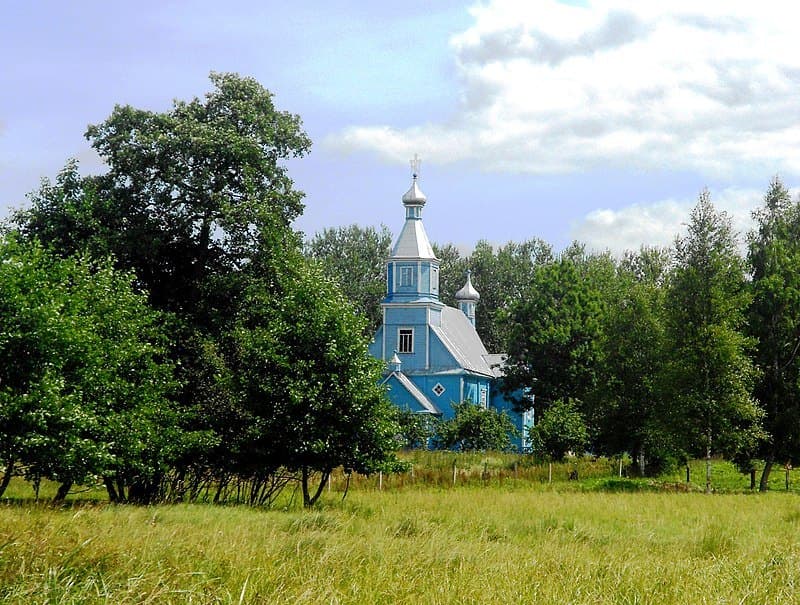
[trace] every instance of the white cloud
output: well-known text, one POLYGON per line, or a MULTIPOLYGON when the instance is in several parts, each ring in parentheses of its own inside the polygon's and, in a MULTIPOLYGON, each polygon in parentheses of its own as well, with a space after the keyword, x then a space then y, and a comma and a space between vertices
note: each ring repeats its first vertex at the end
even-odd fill
MULTIPOLYGON (((667 199, 648 204, 637 204, 617 210, 603 209, 594 210, 572 226, 571 233, 572 238, 586 243, 588 248, 597 251, 608 251, 620 256, 625 250, 638 250, 641 245, 656 246, 671 246, 679 235, 685 235, 686 227, 692 209, 697 203, 697 196, 693 199, 667 199)), ((726 212, 731 219, 733 229, 738 233, 740 246, 744 250, 746 233, 753 227, 752 212, 763 203, 764 190, 728 188, 720 191, 711 191, 711 198, 716 210, 726 212)), ((791 190, 794 197, 798 190, 791 190)))
POLYGON ((608 166, 692 170, 721 176, 739 174, 800 173, 800 59, 800 37, 783 1, 723 0, 648 2, 637 0, 589 0, 585 6, 571 6, 552 0, 496 0, 472 8, 473 25, 450 40, 461 83, 461 103, 450 120, 399 129, 388 125, 356 125, 328 138, 327 144, 343 150, 372 150, 393 161, 401 161, 422 150, 428 162, 478 161, 490 170, 535 173, 569 172, 608 166))

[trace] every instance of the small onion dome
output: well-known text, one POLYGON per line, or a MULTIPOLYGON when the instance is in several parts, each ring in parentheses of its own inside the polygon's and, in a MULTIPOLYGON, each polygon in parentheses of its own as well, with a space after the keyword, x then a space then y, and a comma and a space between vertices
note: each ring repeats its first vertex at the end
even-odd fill
POLYGON ((471 271, 467 271, 467 279, 466 283, 455 295, 456 300, 461 301, 477 301, 481 298, 478 292, 473 286, 471 280, 471 271))
POLYGON ((402 201, 404 205, 417 205, 421 206, 425 204, 428 199, 418 186, 416 174, 414 175, 411 187, 402 197, 402 201))

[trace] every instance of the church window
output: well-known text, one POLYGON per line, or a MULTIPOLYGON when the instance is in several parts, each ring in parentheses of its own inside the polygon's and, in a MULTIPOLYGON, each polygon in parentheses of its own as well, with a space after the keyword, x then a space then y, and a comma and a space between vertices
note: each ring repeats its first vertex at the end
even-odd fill
POLYGON ((431 293, 438 293, 439 287, 439 271, 438 267, 432 266, 431 269, 431 293))
POLYGON ((398 338, 398 353, 413 353, 413 329, 399 329, 398 338))
POLYGON ((400 285, 408 287, 409 286, 414 286, 414 267, 401 267, 400 272, 400 285))
POLYGON ((441 383, 437 383, 432 389, 433 393, 438 397, 439 397, 445 392, 445 388, 441 383))

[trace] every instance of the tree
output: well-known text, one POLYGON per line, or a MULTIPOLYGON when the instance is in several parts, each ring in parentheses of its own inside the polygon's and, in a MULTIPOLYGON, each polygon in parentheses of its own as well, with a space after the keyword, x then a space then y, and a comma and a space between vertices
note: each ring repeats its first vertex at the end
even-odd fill
POLYGON ((714 209, 708 191, 703 191, 690 217, 687 235, 676 240, 676 263, 667 292, 667 337, 671 347, 663 385, 668 403, 662 417, 686 453, 706 456, 706 490, 711 491, 711 458, 714 450, 732 456, 738 451, 751 449, 761 434, 759 427, 760 411, 750 395, 755 373, 749 354, 752 343, 742 332, 749 297, 744 276, 743 263, 737 252, 735 239, 728 217, 714 209))
MULTIPOLYGON (((472 271, 472 278, 481 296, 481 301, 476 310, 476 324, 478 332, 488 350, 496 352, 504 351, 509 336, 503 323, 498 321, 498 314, 505 312, 516 302, 529 292, 535 277, 537 267, 553 260, 552 250, 548 244, 537 238, 520 243, 509 242, 503 246, 495 247, 485 241, 479 241, 467 261, 468 268, 472 271)), ((462 274, 459 288, 463 286, 464 278, 462 274)))
POLYGON ((381 303, 386 294, 386 262, 391 252, 392 234, 386 226, 381 226, 380 230, 370 227, 363 228, 356 225, 326 229, 314 236, 305 246, 306 255, 319 262, 325 276, 337 282, 341 290, 357 311, 367 319, 365 331, 371 337, 380 325, 382 320, 381 303))
POLYGON ((462 257, 457 247, 450 243, 444 245, 440 245, 433 243, 432 246, 435 256, 440 260, 439 283, 439 297, 442 302, 450 306, 456 306, 455 293, 462 288, 466 280, 466 272, 468 268, 468 259, 462 257))
POLYGON ((538 422, 530 429, 529 433, 533 452, 549 460, 556 461, 561 460, 570 452, 577 455, 581 455, 589 444, 589 436, 586 424, 575 402, 571 400, 558 400, 551 405, 541 416, 538 422))
POLYGON ((518 432, 507 415, 494 409, 481 407, 468 401, 453 404, 454 416, 450 419, 439 422, 437 426, 436 440, 443 449, 456 449, 466 451, 507 451, 512 449, 512 439, 518 436, 518 432))
MULTIPOLYGON (((221 336, 231 330, 252 280, 273 281, 286 251, 298 248, 300 239, 290 225, 302 211, 302 193, 295 190, 282 161, 304 155, 311 145, 298 116, 275 109, 271 94, 254 80, 236 75, 211 73, 214 89, 203 98, 175 102, 170 111, 159 113, 118 105, 106 121, 88 128, 86 137, 108 167, 107 173, 94 177, 79 177, 76 163, 69 162, 54 184, 46 182, 32 198, 32 207, 16 214, 13 222, 27 241, 38 240, 63 257, 86 252, 93 258, 113 257, 117 269, 135 272, 137 288, 146 293, 153 308, 170 313, 170 352, 183 388, 176 396, 187 430, 213 430, 220 444, 229 437, 237 418, 227 359, 220 347, 221 336)), ((184 472, 230 462, 229 453, 202 441, 183 457, 184 472)))
POLYGON ((765 463, 760 482, 760 491, 766 491, 770 473, 775 462, 800 462, 800 345, 800 203, 791 201, 789 193, 777 176, 770 184, 762 206, 752 214, 757 226, 749 235, 748 259, 752 280, 753 296, 748 315, 750 335, 756 339, 755 360, 761 373, 755 389, 755 395, 765 411, 764 424, 768 437, 753 454, 764 459, 765 463))
POLYGON ((602 319, 597 387, 590 395, 591 424, 595 432, 593 440, 595 451, 610 454, 629 452, 638 460, 640 473, 646 472, 646 453, 655 469, 659 467, 671 453, 659 428, 658 418, 662 409, 660 378, 663 373, 665 360, 664 307, 664 290, 662 284, 667 271, 668 254, 648 248, 636 253, 628 253, 621 263, 602 319))
POLYGON ((436 430, 437 419, 429 414, 424 414, 416 413, 407 408, 397 408, 397 421, 399 428, 399 434, 401 441, 401 447, 408 449, 421 448, 426 448, 430 439, 434 437, 436 430))
POLYGON ((596 359, 600 353, 599 344, 600 318, 604 302, 597 284, 600 279, 592 276, 594 270, 571 258, 563 258, 536 267, 532 283, 502 316, 503 329, 508 333, 507 361, 505 366, 504 391, 510 394, 529 388, 535 393, 537 408, 543 411, 556 401, 572 398, 583 401, 596 385, 596 359))
POLYGON ((365 474, 394 468, 397 463, 394 452, 400 444, 395 440, 399 430, 395 420, 395 410, 379 383, 383 364, 369 356, 362 318, 357 317, 334 284, 298 255, 278 275, 272 288, 266 288, 264 282, 255 281, 247 294, 248 304, 243 307, 229 341, 236 387, 245 415, 245 432, 238 448, 243 463, 273 472, 281 467, 299 473, 304 505, 311 506, 317 501, 332 470, 337 467, 365 474), (315 488, 311 483, 316 472, 319 479, 315 488))
POLYGON ((17 463, 28 479, 50 478, 62 484, 55 499, 63 499, 72 484, 102 477, 121 486, 141 483, 145 474, 160 471, 182 442, 172 432, 174 425, 168 395, 174 385, 171 366, 163 360, 163 344, 157 315, 148 308, 143 297, 131 291, 132 276, 115 271, 109 264, 83 259, 53 257, 40 246, 22 244, 11 236, 0 243, 0 431, 0 454, 5 470, 0 492, 5 489, 17 463))

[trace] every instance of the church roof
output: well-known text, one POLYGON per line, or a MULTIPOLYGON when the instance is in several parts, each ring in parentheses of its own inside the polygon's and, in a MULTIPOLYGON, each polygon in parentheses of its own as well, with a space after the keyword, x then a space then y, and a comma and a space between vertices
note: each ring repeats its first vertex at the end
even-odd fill
POLYGON ((480 300, 480 296, 478 292, 474 287, 471 281, 471 271, 467 271, 467 280, 464 286, 460 290, 456 292, 455 297, 456 300, 469 300, 476 301, 480 300))
POLYGON ((461 366, 468 371, 487 376, 495 376, 495 372, 487 361, 488 353, 473 325, 461 310, 450 307, 443 307, 440 326, 431 326, 431 328, 438 337, 442 343, 461 366))
POLYGON ((409 378, 399 371, 393 371, 383 382, 384 384, 394 377, 400 385, 416 400, 423 409, 432 414, 440 415, 442 413, 409 378))
POLYGON ((399 236, 392 252, 392 258, 436 259, 435 255, 421 220, 407 219, 399 236))
POLYGON ((490 367, 495 377, 500 379, 504 374, 503 367, 507 358, 507 354, 503 353, 497 354, 488 354, 483 357, 490 367))
POLYGON ((415 174, 410 189, 403 195, 402 200, 404 204, 424 205, 427 200, 427 198, 419 187, 416 176, 415 174))

